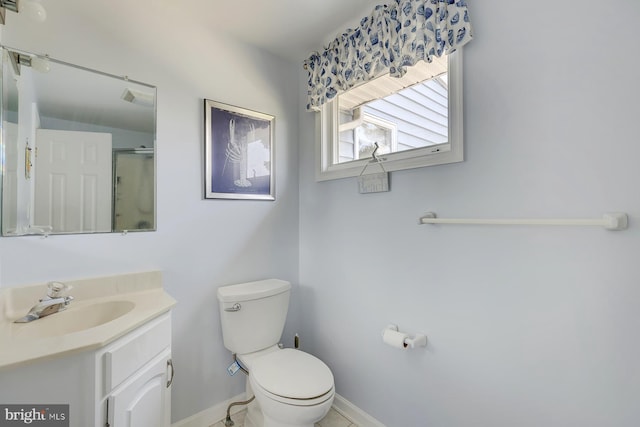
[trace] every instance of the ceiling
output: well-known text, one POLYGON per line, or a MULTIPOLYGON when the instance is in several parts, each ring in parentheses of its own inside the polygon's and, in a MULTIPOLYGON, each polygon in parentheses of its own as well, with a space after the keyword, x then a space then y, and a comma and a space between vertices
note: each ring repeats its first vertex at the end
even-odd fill
POLYGON ((96 34, 131 43, 153 42, 158 32, 170 33, 174 42, 188 45, 190 37, 202 37, 206 31, 237 39, 265 50, 285 59, 300 62, 307 58, 313 51, 321 50, 326 44, 348 28, 356 26, 363 17, 369 15, 377 4, 382 4, 382 0, 140 0, 114 0, 106 1, 64 0, 49 1, 35 0, 40 2, 46 9, 46 20, 40 23, 36 22, 25 13, 8 12, 3 39, 5 43, 18 38, 22 47, 37 46, 39 52, 49 52, 51 44, 65 45, 73 34, 85 34, 88 41, 96 34), (76 28, 73 33, 60 33, 59 28, 76 28))
POLYGON ((214 28, 248 43, 264 49, 284 58, 302 62, 312 51, 318 50, 344 30, 357 24, 361 18, 369 14, 382 0, 231 0, 224 1, 193 0, 189 2, 181 2, 184 8, 180 13, 189 15, 189 19, 195 22, 207 21, 214 28))
MULTIPOLYGON (((159 31, 172 33, 173 39, 185 43, 189 43, 188 37, 204 36, 203 30, 221 34, 226 37, 232 37, 263 49, 283 58, 302 62, 311 52, 322 49, 324 45, 346 29, 357 25, 362 17, 368 15, 381 0, 161 0, 121 0, 99 1, 75 0, 40 1, 47 10, 47 20, 41 24, 35 24, 13 13, 8 18, 8 27, 13 26, 14 21, 22 21, 35 32, 46 32, 51 21, 60 26, 72 26, 81 31, 88 30, 95 33, 103 33, 122 40, 138 40, 150 38, 159 31)), ((24 34, 28 39, 36 34, 24 34)), ((55 33, 54 37, 65 37, 55 33)))
MULTIPOLYGON (((107 2, 93 2, 82 0, 58 0, 54 3, 42 2, 47 10, 47 20, 42 23, 35 23, 25 14, 9 13, 3 36, 9 46, 15 46, 11 41, 20 40, 26 45, 36 45, 39 52, 48 52, 48 43, 59 43, 64 45, 64 34, 52 33, 52 28, 76 27, 81 31, 89 28, 93 32, 128 41, 154 37, 149 28, 185 28, 205 29, 255 46, 287 60, 301 62, 314 51, 320 50, 331 40, 348 28, 356 26, 362 17, 368 15, 381 0, 186 0, 177 2, 172 0, 111 0, 107 2)), ((40 108, 46 109, 48 96, 54 99, 89 96, 95 104, 95 92, 77 90, 79 80, 75 80, 75 86, 67 87, 58 82, 54 84, 44 82, 42 88, 38 89, 40 108)), ((117 94, 114 101, 118 104, 121 117, 117 119, 122 128, 135 129, 131 123, 138 114, 146 114, 139 106, 129 105, 122 106, 122 88, 109 91, 117 94)), ((57 117, 82 121, 80 116, 98 114, 87 107, 70 109, 67 113, 58 105, 54 110, 57 117)), ((175 37, 182 43, 187 43, 186 34, 176 33, 175 37)), ((38 80, 52 79, 53 73, 48 76, 36 76, 38 80)), ((188 36, 203 34, 196 32, 188 36)), ((87 85, 96 88, 101 85, 87 85)))

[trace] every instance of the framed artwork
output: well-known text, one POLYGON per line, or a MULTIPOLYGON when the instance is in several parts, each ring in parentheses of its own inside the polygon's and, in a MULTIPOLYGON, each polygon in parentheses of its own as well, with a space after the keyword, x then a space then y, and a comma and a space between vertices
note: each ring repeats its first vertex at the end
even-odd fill
POLYGON ((275 200, 274 151, 274 116, 205 99, 204 103, 205 115, 205 199, 275 200))

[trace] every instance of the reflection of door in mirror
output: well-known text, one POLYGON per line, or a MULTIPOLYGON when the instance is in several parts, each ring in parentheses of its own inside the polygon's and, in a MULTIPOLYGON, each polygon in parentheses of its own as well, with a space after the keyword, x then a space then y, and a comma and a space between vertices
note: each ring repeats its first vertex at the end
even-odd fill
POLYGON ((51 226, 54 233, 77 232, 111 232, 111 179, 112 135, 107 133, 53 130, 47 129, 38 129, 36 144, 38 150, 34 171, 36 176, 35 185, 34 226, 51 226))
POLYGON ((114 150, 114 189, 114 231, 150 230, 155 228, 154 199, 154 159, 153 150, 114 150))
MULTIPOLYGON (((20 158, 17 144, 13 143, 5 144, 5 167, 2 178, 3 182, 2 204, 3 208, 7 213, 3 217, 2 226, 3 230, 3 234, 14 232, 18 226, 18 182, 20 158)), ((18 126, 14 123, 3 121, 4 137, 7 141, 18 141, 18 126)))

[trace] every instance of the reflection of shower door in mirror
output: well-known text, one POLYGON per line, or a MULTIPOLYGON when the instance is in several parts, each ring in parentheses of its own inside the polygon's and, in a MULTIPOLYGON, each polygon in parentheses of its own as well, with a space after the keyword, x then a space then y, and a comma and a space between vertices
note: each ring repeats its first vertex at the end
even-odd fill
POLYGON ((114 201, 114 231, 147 230, 155 230, 154 197, 155 192, 154 185, 154 157, 153 150, 138 149, 130 150, 114 151, 115 196, 114 201))
POLYGON ((36 142, 37 152, 35 166, 35 179, 34 226, 53 226, 53 232, 111 232, 112 135, 108 133, 66 131, 38 129, 36 142))

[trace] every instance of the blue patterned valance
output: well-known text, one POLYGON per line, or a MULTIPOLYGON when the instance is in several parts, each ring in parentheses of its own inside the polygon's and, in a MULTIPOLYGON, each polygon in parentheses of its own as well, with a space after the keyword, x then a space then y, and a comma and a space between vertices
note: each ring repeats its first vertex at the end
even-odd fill
POLYGON ((315 110, 338 94, 366 81, 387 73, 394 77, 401 77, 406 72, 406 68, 421 60, 431 62, 432 55, 439 57, 454 50, 471 40, 471 27, 465 0, 394 0, 388 5, 377 5, 371 14, 361 20, 359 27, 348 30, 330 43, 322 53, 314 52, 304 64, 309 73, 307 110, 315 110))

